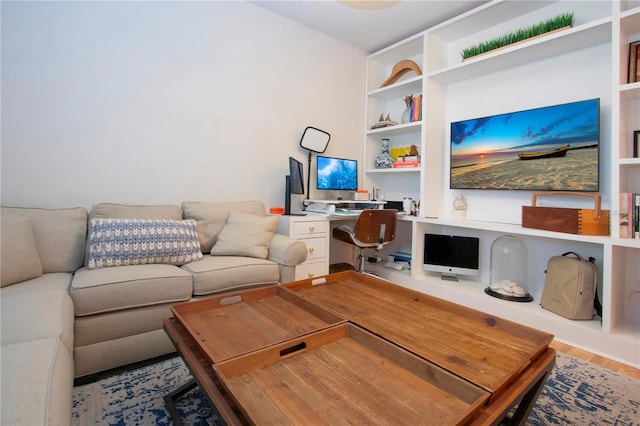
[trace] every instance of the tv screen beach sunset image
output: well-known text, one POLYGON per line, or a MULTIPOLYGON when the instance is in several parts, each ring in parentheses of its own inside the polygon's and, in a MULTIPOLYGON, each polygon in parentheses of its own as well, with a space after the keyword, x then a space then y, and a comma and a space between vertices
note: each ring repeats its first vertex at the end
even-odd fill
POLYGON ((455 122, 451 124, 451 164, 450 189, 485 189, 598 191, 599 121, 599 99, 588 100, 455 122))

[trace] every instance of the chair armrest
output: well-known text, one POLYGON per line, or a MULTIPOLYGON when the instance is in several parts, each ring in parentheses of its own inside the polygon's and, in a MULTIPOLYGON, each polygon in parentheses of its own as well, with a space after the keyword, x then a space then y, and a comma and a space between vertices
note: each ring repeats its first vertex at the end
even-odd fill
POLYGON ((304 262, 307 258, 308 253, 306 244, 300 241, 281 234, 275 234, 273 239, 269 248, 267 259, 286 266, 296 266, 304 262))

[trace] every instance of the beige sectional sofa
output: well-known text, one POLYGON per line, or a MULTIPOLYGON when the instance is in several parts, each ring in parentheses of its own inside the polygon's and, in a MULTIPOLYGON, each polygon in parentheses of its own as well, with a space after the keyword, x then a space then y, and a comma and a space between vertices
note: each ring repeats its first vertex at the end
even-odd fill
POLYGON ((171 315, 170 305, 226 292, 293 280, 295 267, 306 260, 307 250, 304 243, 276 233, 278 216, 266 216, 264 203, 257 201, 223 203, 185 202, 180 205, 147 205, 97 204, 89 211, 83 208, 57 209, 2 207, 2 256, 0 289, 2 341, 1 364, 1 424, 69 424, 73 379, 169 353, 175 350, 162 329, 162 319, 171 315), (177 239, 171 244, 185 248, 169 256, 158 241, 161 232, 177 239))

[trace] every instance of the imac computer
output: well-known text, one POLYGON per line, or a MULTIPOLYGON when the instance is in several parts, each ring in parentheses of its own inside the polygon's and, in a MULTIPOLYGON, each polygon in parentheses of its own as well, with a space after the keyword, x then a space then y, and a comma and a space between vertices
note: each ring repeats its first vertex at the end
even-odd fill
POLYGON ((357 160, 337 158, 322 156, 317 156, 317 189, 322 190, 333 190, 354 191, 358 189, 358 167, 357 160))
POLYGON ((479 238, 462 236, 450 235, 434 234, 426 233, 424 239, 424 249, 423 270, 430 272, 440 272, 442 280, 458 281, 456 275, 461 275, 476 276, 480 274, 479 265, 479 238))

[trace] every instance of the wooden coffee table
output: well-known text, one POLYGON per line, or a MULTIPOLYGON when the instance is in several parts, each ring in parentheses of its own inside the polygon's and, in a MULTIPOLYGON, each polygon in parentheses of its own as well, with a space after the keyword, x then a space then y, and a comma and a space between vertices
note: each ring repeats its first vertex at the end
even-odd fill
POLYGON ((518 324, 398 286, 377 278, 349 271, 319 278, 176 305, 173 309, 174 317, 165 319, 164 328, 193 374, 195 380, 227 424, 276 424, 343 423, 523 424, 555 363, 555 351, 548 346, 554 336, 518 324))

